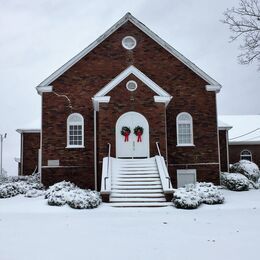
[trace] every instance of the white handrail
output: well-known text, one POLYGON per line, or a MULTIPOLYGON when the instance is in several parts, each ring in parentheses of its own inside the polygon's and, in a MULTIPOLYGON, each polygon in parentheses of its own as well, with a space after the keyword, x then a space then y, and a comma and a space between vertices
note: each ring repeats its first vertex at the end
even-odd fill
POLYGON ((110 161, 111 148, 111 144, 109 142, 108 144, 108 159, 107 166, 106 177, 104 179, 104 188, 106 191, 106 181, 109 177, 109 173, 110 161))
MULTIPOLYGON (((156 142, 156 145, 157 149, 160 159, 162 165, 164 165, 165 162, 162 161, 162 157, 159 146, 159 142, 156 142)), ((171 187, 171 179, 168 175, 168 173, 167 175, 163 166, 163 171, 166 179, 168 179, 169 190, 171 187)))

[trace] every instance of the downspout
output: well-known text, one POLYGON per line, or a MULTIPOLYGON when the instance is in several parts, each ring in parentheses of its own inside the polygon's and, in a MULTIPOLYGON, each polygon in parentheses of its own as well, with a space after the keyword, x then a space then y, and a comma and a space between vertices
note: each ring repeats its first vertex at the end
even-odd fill
POLYGON ((23 131, 21 134, 21 166, 20 173, 23 177, 23 161, 24 155, 23 142, 23 138, 24 140, 23 135, 23 131))
POLYGON ((39 169, 38 169, 40 176, 40 181, 42 184, 42 150, 43 138, 42 134, 43 136, 43 130, 42 132, 43 128, 43 92, 41 95, 41 122, 40 137, 40 150, 38 154, 38 156, 41 158, 38 158, 39 162, 40 166, 39 164, 39 169))
POLYGON ((229 172, 229 143, 228 130, 226 130, 226 142, 227 156, 227 172, 229 172))
POLYGON ((97 190, 97 146, 96 133, 97 135, 96 130, 96 113, 97 113, 94 107, 94 174, 95 186, 95 190, 97 190))
POLYGON ((168 139, 167 124, 167 120, 166 105, 164 110, 165 124, 165 152, 166 166, 168 170, 168 139))
POLYGON ((216 121, 217 137, 218 151, 218 155, 219 171, 219 181, 221 178, 221 165, 220 150, 220 144, 219 135, 218 120, 218 114, 217 99, 217 94, 215 91, 215 97, 216 113, 216 121))

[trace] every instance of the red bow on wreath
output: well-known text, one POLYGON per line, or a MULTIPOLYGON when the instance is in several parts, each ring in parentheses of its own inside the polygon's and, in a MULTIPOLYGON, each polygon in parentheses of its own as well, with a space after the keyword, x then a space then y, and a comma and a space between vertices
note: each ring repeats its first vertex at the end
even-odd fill
POLYGON ((142 137, 141 139, 143 132, 143 127, 139 126, 137 126, 136 128, 135 126, 134 132, 137 137, 137 142, 142 142, 142 137))
POLYGON ((124 138, 124 142, 128 142, 129 141, 129 137, 130 133, 129 132, 125 132, 124 134, 125 140, 124 138))
POLYGON ((121 131, 121 135, 125 136, 124 137, 124 142, 128 142, 129 140, 129 136, 131 132, 130 128, 125 126, 123 126, 121 131))
POLYGON ((139 129, 137 132, 137 138, 138 136, 137 141, 138 142, 142 142, 141 135, 142 137, 142 133, 139 129))

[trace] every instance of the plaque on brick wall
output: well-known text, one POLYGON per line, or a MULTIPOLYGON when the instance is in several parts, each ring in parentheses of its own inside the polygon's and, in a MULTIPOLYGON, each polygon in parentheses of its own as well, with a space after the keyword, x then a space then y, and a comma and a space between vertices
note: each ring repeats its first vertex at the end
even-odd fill
POLYGON ((48 160, 48 166, 59 166, 60 165, 59 160, 48 160))

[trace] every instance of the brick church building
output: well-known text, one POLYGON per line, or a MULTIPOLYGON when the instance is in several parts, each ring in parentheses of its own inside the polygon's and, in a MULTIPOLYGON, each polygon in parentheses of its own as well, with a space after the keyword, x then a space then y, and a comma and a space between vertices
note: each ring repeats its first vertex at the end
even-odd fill
MULTIPOLYGON (((218 127, 216 99, 221 85, 200 69, 129 13, 128 13, 95 41, 38 85, 37 90, 42 100, 41 130, 38 134, 39 149, 37 161, 43 184, 47 186, 63 180, 68 180, 82 187, 100 190, 104 196, 111 196, 116 187, 124 186, 119 180, 124 178, 126 187, 135 182, 134 173, 138 182, 145 191, 145 184, 154 182, 154 187, 166 195, 175 187, 194 181, 205 181, 219 184, 220 169, 228 169, 227 149, 227 131, 230 127, 223 125, 218 127)), ((26 166, 21 163, 22 174, 32 173, 33 167, 25 172, 26 166)))

